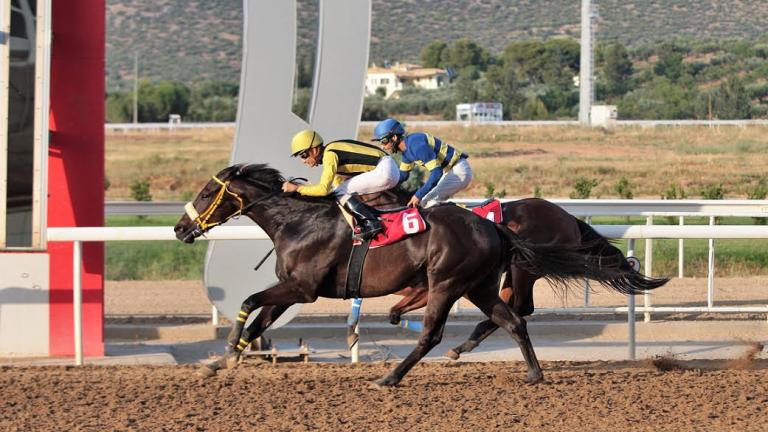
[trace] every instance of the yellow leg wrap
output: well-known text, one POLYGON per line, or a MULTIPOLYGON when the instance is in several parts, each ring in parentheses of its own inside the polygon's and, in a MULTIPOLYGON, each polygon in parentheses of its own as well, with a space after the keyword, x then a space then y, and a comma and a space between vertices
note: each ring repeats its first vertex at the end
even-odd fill
POLYGON ((237 346, 237 349, 242 351, 243 350, 244 350, 249 343, 249 342, 241 338, 237 346))

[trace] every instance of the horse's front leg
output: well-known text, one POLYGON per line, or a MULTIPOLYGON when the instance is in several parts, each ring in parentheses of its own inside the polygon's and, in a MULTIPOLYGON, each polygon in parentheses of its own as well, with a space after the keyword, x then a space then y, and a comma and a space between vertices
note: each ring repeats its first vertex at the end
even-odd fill
POLYGON ((471 302, 477 306, 492 320, 494 324, 505 329, 519 345, 528 367, 528 374, 525 381, 530 384, 534 384, 543 380, 543 373, 537 359, 527 331, 526 321, 518 315, 505 303, 496 295, 492 291, 484 290, 475 290, 469 292, 467 296, 471 302))
MULTIPOLYGON (((296 284, 289 282, 281 282, 263 291, 249 296, 243 303, 237 318, 233 324, 227 339, 227 347, 223 356, 206 366, 213 374, 218 369, 235 367, 242 352, 252 340, 261 335, 287 308, 296 303, 304 303, 314 301, 316 297, 315 293, 310 294, 307 290, 300 289, 296 284), (251 324, 245 330, 245 324, 251 312, 261 307, 264 307, 251 324)), ((212 374, 204 371, 203 375, 209 376, 212 374)))

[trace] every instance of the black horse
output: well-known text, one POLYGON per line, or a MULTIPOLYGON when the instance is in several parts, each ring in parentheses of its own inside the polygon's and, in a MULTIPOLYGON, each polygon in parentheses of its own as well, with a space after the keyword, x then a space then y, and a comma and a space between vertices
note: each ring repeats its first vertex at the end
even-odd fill
MULTIPOLYGON (((651 290, 662 286, 668 282, 668 278, 649 278, 633 269, 622 252, 586 223, 578 219, 555 204, 536 197, 507 202, 502 204, 503 219, 507 227, 518 235, 522 240, 541 245, 564 245, 577 248, 604 267, 612 267, 617 278, 597 281, 610 288, 622 293, 651 290)), ((505 273, 500 296, 519 316, 524 317, 532 314, 534 310, 533 289, 535 281, 545 276, 510 262, 505 273)), ((428 298, 428 294, 424 287, 409 287, 395 294, 404 295, 403 299, 390 309, 390 321, 394 324, 399 323, 401 315, 424 306, 428 298)), ((458 359, 461 353, 471 351, 498 328, 491 320, 485 320, 477 325, 468 340, 446 353, 450 358, 458 359)), ((385 199, 378 197, 379 202, 384 201, 386 206, 401 202, 408 199, 400 194, 394 194, 385 199)))
MULTIPOLYGON (((415 348, 392 372, 375 382, 378 386, 395 386, 411 368, 441 340, 445 322, 452 304, 464 295, 495 323, 509 332, 518 343, 528 367, 526 382, 535 383, 544 378, 527 333, 526 323, 499 298, 497 291, 500 275, 509 261, 558 281, 590 272, 602 272, 606 278, 615 276, 600 269, 581 254, 567 248, 531 245, 523 242, 511 231, 453 205, 443 205, 421 211, 429 230, 392 245, 371 250, 365 263, 360 293, 362 297, 384 296, 408 286, 426 285, 428 294, 423 331, 415 348)), ((189 244, 209 229, 235 216, 246 215, 259 225, 273 241, 277 258, 277 283, 265 290, 252 295, 245 300, 229 335, 226 353, 208 366, 209 376, 219 369, 236 365, 242 351, 292 304, 313 302, 319 297, 340 298, 339 289, 345 285, 348 258, 351 250, 351 232, 334 200, 330 198, 309 198, 281 192, 282 177, 279 172, 265 165, 235 165, 222 170, 202 189, 175 227, 177 238, 189 244), (252 323, 245 327, 248 316, 259 307, 263 308, 252 323)))

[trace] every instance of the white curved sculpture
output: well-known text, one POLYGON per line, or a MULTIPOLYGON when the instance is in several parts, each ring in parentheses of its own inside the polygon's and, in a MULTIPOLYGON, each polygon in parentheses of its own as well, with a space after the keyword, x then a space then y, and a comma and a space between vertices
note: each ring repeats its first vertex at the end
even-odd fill
MULTIPOLYGON (((268 163, 288 176, 318 178, 320 173, 311 171, 289 156, 289 143, 293 135, 301 129, 314 128, 327 140, 355 138, 361 114, 370 35, 371 0, 321 0, 313 92, 309 110, 309 123, 292 113, 296 53, 296 0, 244 0, 244 20, 243 53, 237 125, 231 163, 245 162, 268 163)), ((274 253, 255 273, 253 268, 272 247, 271 240, 235 241, 218 240, 210 242, 206 259, 204 279, 210 299, 222 314, 233 321, 244 299, 252 293, 261 291, 276 282, 274 253)), ((272 328, 286 323, 298 313, 300 304, 288 309, 272 328)), ((252 224, 246 217, 228 224, 252 224)))

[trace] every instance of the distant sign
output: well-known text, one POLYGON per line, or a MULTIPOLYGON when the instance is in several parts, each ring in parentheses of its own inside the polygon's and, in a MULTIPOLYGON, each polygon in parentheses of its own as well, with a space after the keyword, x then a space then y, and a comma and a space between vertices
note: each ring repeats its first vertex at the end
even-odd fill
POLYGON ((503 121, 503 106, 501 103, 493 102, 478 102, 474 103, 456 104, 456 120, 459 121, 477 122, 496 121, 503 121))

